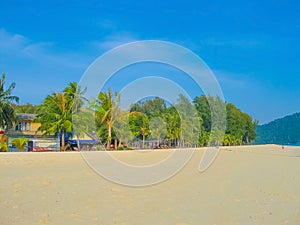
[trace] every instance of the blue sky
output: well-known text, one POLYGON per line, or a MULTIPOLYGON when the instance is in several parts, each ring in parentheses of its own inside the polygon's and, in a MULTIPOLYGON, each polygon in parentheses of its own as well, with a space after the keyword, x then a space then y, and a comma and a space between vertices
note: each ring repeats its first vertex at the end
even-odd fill
POLYGON ((12 0, 6 1, 0 0, 0 70, 6 73, 8 82, 16 81, 17 85, 14 94, 20 96, 21 103, 39 104, 46 95, 52 92, 61 90, 71 81, 78 81, 86 69, 95 59, 108 50, 121 44, 139 40, 155 39, 174 42, 188 48, 200 56, 213 71, 220 83, 226 100, 233 103, 262 123, 296 112, 300 112, 300 15, 300 1, 277 0, 271 1, 144 1, 19 1, 12 0))

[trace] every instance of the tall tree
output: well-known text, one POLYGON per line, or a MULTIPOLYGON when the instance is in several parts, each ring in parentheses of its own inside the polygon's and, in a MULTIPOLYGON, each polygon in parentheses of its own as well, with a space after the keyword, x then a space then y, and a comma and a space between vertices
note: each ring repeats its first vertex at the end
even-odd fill
POLYGON ((83 98, 84 93, 87 91, 86 87, 83 91, 81 88, 76 82, 70 82, 66 88, 63 91, 64 94, 68 104, 68 108, 72 109, 72 112, 75 113, 79 112, 81 108, 87 100, 84 96, 83 98))
POLYGON ((194 105, 190 102, 188 98, 181 94, 180 93, 178 100, 178 102, 175 107, 178 111, 181 120, 180 124, 181 132, 181 138, 180 136, 181 142, 180 144, 183 148, 185 145, 189 146, 193 146, 197 145, 199 137, 201 131, 200 127, 201 125, 199 120, 197 111, 194 105))
POLYGON ((167 108, 166 113, 163 114, 163 118, 166 124, 167 131, 166 132, 166 138, 170 139, 171 141, 171 145, 173 146, 177 146, 179 143, 179 139, 181 136, 181 130, 180 126, 181 122, 179 114, 174 106, 170 106, 172 107, 167 108))
POLYGON ((84 135, 84 133, 88 133, 92 128, 93 123, 91 123, 91 122, 93 118, 92 112, 89 110, 83 107, 87 100, 83 95, 87 91, 86 87, 83 91, 81 88, 76 82, 70 82, 67 87, 63 90, 64 95, 66 99, 67 104, 67 108, 71 111, 71 117, 73 125, 73 129, 74 133, 77 138, 77 145, 80 150, 80 140, 79 142, 80 137, 84 135))
POLYGON ((73 128, 72 123, 72 110, 67 106, 70 106, 64 93, 59 92, 57 93, 53 93, 52 95, 48 95, 43 102, 41 106, 41 113, 37 115, 37 121, 41 123, 41 125, 38 130, 43 131, 45 135, 54 135, 56 136, 61 135, 61 149, 65 151, 65 134, 71 133, 73 128))
POLYGON ((197 110, 200 117, 202 118, 204 130, 207 132, 210 132, 211 130, 211 109, 208 101, 206 96, 204 95, 199 96, 201 97, 196 96, 193 101, 194 104, 197 110))
POLYGON ((167 130, 166 125, 164 121, 161 117, 152 117, 149 122, 149 127, 151 135, 152 138, 156 139, 158 143, 157 143, 159 146, 161 138, 162 139, 165 138, 167 130))
POLYGON ((39 130, 44 132, 45 135, 52 135, 61 136, 61 149, 65 151, 65 135, 72 136, 73 129, 73 125, 72 116, 76 115, 78 119, 80 114, 84 120, 87 120, 85 116, 80 112, 80 108, 84 103, 85 99, 82 96, 85 90, 81 90, 80 86, 78 86, 76 82, 70 82, 63 92, 53 93, 45 98, 39 109, 40 112, 37 116, 37 121, 41 123, 39 130))
POLYGON ((0 81, 0 129, 8 129, 12 127, 13 123, 15 120, 15 115, 14 110, 12 105, 12 101, 18 103, 19 99, 17 96, 13 96, 12 94, 12 90, 14 89, 16 85, 14 82, 10 84, 8 88, 6 90, 4 86, 5 84, 5 75, 6 74, 2 73, 0 81))
POLYGON ((119 112, 117 117, 114 123, 113 130, 114 130, 115 138, 117 138, 119 143, 119 147, 123 144, 127 145, 128 147, 128 143, 134 138, 134 136, 130 129, 129 124, 129 112, 125 111, 121 111, 119 108, 119 112))
POLYGON ((113 114, 117 112, 118 112, 118 107, 120 100, 120 96, 117 92, 113 94, 111 90, 110 88, 107 92, 100 92, 97 98, 93 100, 93 101, 90 105, 93 110, 95 111, 95 115, 96 125, 98 129, 103 130, 104 123, 107 130, 107 148, 110 149, 112 138, 112 130, 114 122, 118 116, 113 114))
POLYGON ((131 131, 136 137, 141 139, 142 141, 142 148, 144 148, 145 140, 146 137, 150 134, 149 125, 149 119, 146 114, 139 112, 131 112, 129 116, 129 124, 131 131))

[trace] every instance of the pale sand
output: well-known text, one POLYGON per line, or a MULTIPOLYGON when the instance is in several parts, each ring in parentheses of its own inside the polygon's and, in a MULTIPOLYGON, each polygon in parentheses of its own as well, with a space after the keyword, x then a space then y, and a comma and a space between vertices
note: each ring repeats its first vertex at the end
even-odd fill
MULTIPOLYGON (((198 170, 199 162, 203 153, 203 149, 196 150, 192 158, 180 172, 165 182, 146 187, 130 187, 118 185, 103 178, 93 171, 85 162, 80 153, 0 153, 0 225, 32 225, 37 224, 52 225, 67 225, 126 224, 130 225, 157 224, 167 225, 180 224, 210 225, 217 224, 240 225, 265 224, 279 225, 290 224, 295 225, 300 223, 300 149, 290 147, 282 150, 281 146, 269 145, 271 146, 239 147, 223 147, 212 166, 202 174, 198 170)), ((147 165, 158 162, 170 154, 171 150, 156 150, 152 152, 118 152, 112 153, 119 159, 137 165, 147 165)))

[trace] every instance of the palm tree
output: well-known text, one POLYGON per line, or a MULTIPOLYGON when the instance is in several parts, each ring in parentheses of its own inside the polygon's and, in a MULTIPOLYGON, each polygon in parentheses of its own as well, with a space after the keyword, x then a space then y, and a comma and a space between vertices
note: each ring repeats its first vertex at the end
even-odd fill
POLYGON ((15 117, 14 110, 12 106, 12 102, 14 102, 18 103, 19 99, 18 97, 14 96, 11 95, 12 91, 15 87, 16 84, 15 83, 11 83, 7 89, 4 88, 5 80, 5 75, 3 72, 0 81, 0 129, 7 129, 11 128, 15 119, 15 117))
POLYGON ((114 95, 110 89, 106 92, 100 92, 97 99, 93 99, 95 100, 91 103, 91 107, 95 112, 95 117, 97 124, 98 122, 98 127, 101 127, 101 125, 106 124, 107 130, 107 145, 108 149, 110 149, 112 137, 112 129, 114 122, 116 119, 116 115, 113 114, 119 110, 117 110, 120 99, 120 95, 116 92, 114 95))
POLYGON ((26 146, 28 141, 28 139, 24 137, 21 137, 17 138, 13 138, 11 144, 14 146, 20 151, 26 150, 26 146))
POLYGON ((67 107, 71 110, 72 116, 73 130, 77 138, 77 143, 78 149, 80 149, 80 145, 79 138, 81 136, 85 133, 90 129, 92 122, 91 124, 90 120, 92 116, 91 112, 84 108, 83 107, 87 99, 83 96, 87 89, 81 90, 81 89, 80 85, 79 87, 76 82, 70 82, 67 87, 63 90, 65 97, 66 97, 68 106, 67 107))
POLYGON ((79 112, 81 108, 87 100, 84 96, 83 98, 84 93, 88 90, 86 88, 83 90, 81 90, 81 87, 76 84, 78 83, 74 82, 70 82, 66 88, 63 91, 67 100, 68 100, 68 104, 70 104, 68 107, 75 113, 79 112))
POLYGON ((83 105, 86 99, 81 95, 87 90, 81 90, 80 86, 78 86, 76 82, 70 82, 68 86, 62 92, 54 93, 46 97, 40 108, 40 112, 37 116, 37 121, 41 123, 39 130, 44 132, 44 135, 54 135, 56 136, 61 135, 61 149, 65 151, 65 134, 72 135, 73 125, 72 116, 77 114, 77 119, 80 113, 80 109, 83 105))
POLYGON ((44 132, 44 135, 54 135, 56 136, 61 135, 61 149, 65 151, 65 133, 72 133, 72 112, 68 106, 70 106, 64 93, 58 92, 60 93, 53 93, 52 95, 48 95, 45 99, 41 106, 41 113, 37 115, 37 121, 41 123, 41 125, 38 130, 44 132))

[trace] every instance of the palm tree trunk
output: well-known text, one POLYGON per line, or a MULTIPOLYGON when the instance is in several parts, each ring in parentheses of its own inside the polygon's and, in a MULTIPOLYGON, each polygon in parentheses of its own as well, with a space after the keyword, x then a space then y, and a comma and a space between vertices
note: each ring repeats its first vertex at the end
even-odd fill
POLYGON ((144 148, 145 136, 143 133, 142 146, 143 150, 144 148))
POLYGON ((61 150, 64 151, 65 151, 65 134, 66 133, 62 132, 61 143, 61 150))
POLYGON ((114 150, 117 150, 117 139, 115 137, 114 144, 114 150))
POLYGON ((108 124, 108 140, 107 141, 108 149, 111 149, 111 141, 112 133, 111 135, 112 131, 112 128, 110 124, 108 124))

